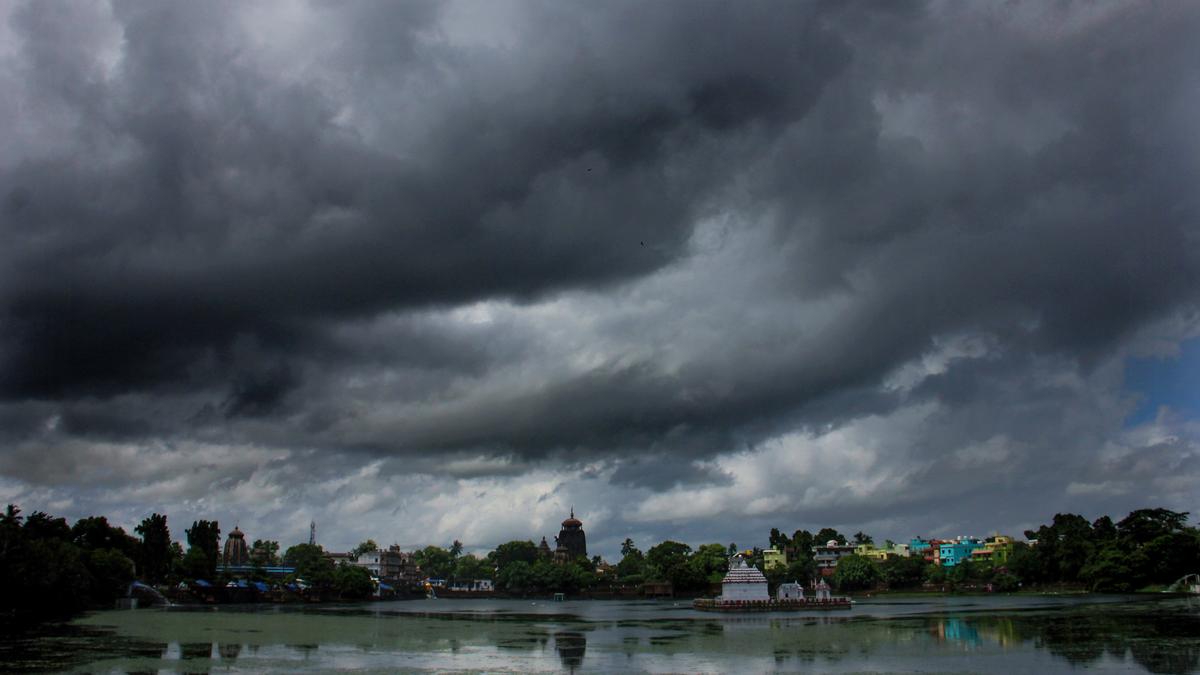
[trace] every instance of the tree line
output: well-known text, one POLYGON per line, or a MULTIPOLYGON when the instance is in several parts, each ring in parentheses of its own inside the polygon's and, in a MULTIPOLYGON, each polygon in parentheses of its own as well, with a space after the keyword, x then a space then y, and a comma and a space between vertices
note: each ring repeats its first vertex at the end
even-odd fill
MULTIPOLYGON (((967 561, 950 568, 928 563, 919 556, 893 557, 878 563, 854 554, 840 558, 831 581, 844 592, 885 586, 899 589, 932 586, 949 589, 986 584, 1004 592, 1024 586, 1070 585, 1102 592, 1123 592, 1169 584, 1186 574, 1200 571, 1200 531, 1187 524, 1188 513, 1156 508, 1135 510, 1116 523, 1108 515, 1092 521, 1076 514, 1057 514, 1050 523, 1024 534, 1037 545, 1017 542, 1004 562, 967 561)), ((90 606, 111 606, 135 578, 158 584, 194 579, 220 580, 215 570, 221 558, 220 527, 216 521, 198 520, 184 530, 187 550, 173 540, 165 515, 153 513, 134 528, 134 536, 98 517, 86 517, 72 524, 38 510, 26 517, 16 505, 9 505, 0 520, 0 611, 7 615, 51 616, 69 614, 90 606)), ((516 594, 605 590, 669 582, 676 593, 704 593, 722 580, 730 557, 740 552, 736 544, 709 543, 696 547, 669 539, 642 551, 628 538, 622 543, 620 562, 610 567, 597 556, 558 563, 528 540, 509 540, 483 556, 466 553, 458 540, 448 547, 428 546, 411 553, 423 576, 453 580, 493 579, 498 590, 516 594)), ((374 591, 368 570, 354 565, 334 565, 320 545, 302 543, 289 547, 282 555, 277 541, 257 540, 249 547, 256 577, 266 580, 265 566, 284 564, 295 568, 293 579, 303 579, 316 593, 349 599, 366 598, 374 591)), ((790 536, 772 528, 767 539, 771 547, 787 553, 787 564, 766 568, 760 547, 746 551, 751 563, 762 570, 772 586, 784 581, 810 582, 818 575, 812 547, 830 542, 872 544, 874 539, 860 531, 849 538, 831 527, 817 531, 797 530, 790 536)), ((379 548, 369 539, 350 552, 354 556, 379 548)))
MULTIPOLYGON (((832 581, 840 590, 851 591, 885 586, 898 589, 932 586, 947 589, 988 586, 997 591, 1013 591, 1023 587, 1068 586, 1099 592, 1129 592, 1147 588, 1168 586, 1186 574, 1200 571, 1200 530, 1187 525, 1188 513, 1156 508, 1135 510, 1116 523, 1107 515, 1091 521, 1078 514, 1056 514, 1050 523, 1023 532, 1028 542, 1015 542, 1006 561, 968 560, 949 568, 929 563, 919 556, 891 557, 879 564, 863 556, 851 555, 839 559, 832 581)), ((821 544, 833 539, 845 544, 847 539, 828 527, 814 536, 798 530, 791 538, 772 529, 770 539, 772 546, 788 552, 789 565, 783 576, 810 579, 816 570, 811 553, 813 542, 821 544)), ((860 532, 852 540, 855 544, 873 543, 870 537, 860 532)), ((780 570, 765 570, 769 580, 780 576, 780 570)))

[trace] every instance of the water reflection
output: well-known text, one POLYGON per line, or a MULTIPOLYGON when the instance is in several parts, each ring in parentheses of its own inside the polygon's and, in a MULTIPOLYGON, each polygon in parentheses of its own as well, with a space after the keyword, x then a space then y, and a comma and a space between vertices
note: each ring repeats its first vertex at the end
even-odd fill
POLYGON ((596 616, 547 615, 509 615, 448 617, 392 613, 223 612, 194 613, 151 610, 94 614, 93 623, 14 638, 0 635, 0 662, 10 671, 199 672, 232 668, 247 671, 290 672, 302 668, 386 670, 491 670, 501 663, 514 670, 662 671, 869 670, 874 671, 1071 672, 1082 669, 1183 673, 1200 672, 1200 609, 1181 601, 1092 604, 1064 599, 1058 606, 1017 606, 968 599, 925 602, 917 612, 907 602, 863 606, 853 614, 808 616, 792 615, 703 615, 665 605, 657 615, 635 605, 626 615, 620 602, 585 607, 596 616))
POLYGON ((587 642, 587 638, 583 632, 563 631, 554 634, 554 646, 563 667, 573 672, 577 668, 583 664, 587 642))
POLYGON ((929 633, 940 643, 971 647, 991 645, 1012 649, 1027 644, 1062 658, 1074 666, 1094 667, 1107 658, 1119 662, 1131 660, 1150 673, 1177 674, 1192 673, 1200 670, 1200 615, 1184 612, 1130 614, 1119 609, 1109 612, 1084 612, 1067 615, 1039 615, 1011 617, 942 617, 931 620, 929 633))

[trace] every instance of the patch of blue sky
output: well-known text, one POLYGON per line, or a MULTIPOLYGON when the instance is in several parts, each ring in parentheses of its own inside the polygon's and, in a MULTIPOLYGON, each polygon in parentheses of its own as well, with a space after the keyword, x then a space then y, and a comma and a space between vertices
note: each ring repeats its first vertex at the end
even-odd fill
POLYGON ((1140 398, 1138 407, 1125 421, 1126 429, 1154 420, 1161 406, 1166 406, 1179 415, 1189 418, 1200 418, 1200 337, 1183 343, 1179 355, 1170 357, 1157 357, 1129 359, 1125 365, 1124 386, 1126 391, 1137 394, 1140 398))

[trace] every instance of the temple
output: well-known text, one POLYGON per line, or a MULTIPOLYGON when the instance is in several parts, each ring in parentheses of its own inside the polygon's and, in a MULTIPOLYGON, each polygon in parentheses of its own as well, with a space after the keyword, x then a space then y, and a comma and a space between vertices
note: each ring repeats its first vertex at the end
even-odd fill
POLYGON ((559 534, 555 539, 557 546, 555 552, 555 559, 559 562, 568 562, 581 557, 587 558, 586 536, 582 528, 582 522, 576 519, 572 508, 568 519, 562 521, 562 528, 559 534))
POLYGON ((244 566, 250 564, 250 557, 248 548, 243 533, 236 527, 229 533, 224 546, 222 560, 223 566, 230 567, 244 566))

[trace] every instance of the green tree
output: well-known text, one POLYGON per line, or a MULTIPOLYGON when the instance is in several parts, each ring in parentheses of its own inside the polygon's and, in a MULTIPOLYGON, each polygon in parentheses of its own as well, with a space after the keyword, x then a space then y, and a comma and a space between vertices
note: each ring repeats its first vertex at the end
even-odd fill
POLYGON ((513 540, 502 544, 489 554, 497 570, 502 570, 512 563, 519 561, 531 566, 538 558, 538 548, 530 541, 513 540))
POLYGON ((854 543, 856 546, 861 545, 874 545, 873 537, 861 531, 854 534, 854 543))
POLYGON ((172 551, 172 540, 165 515, 155 513, 145 519, 135 528, 135 532, 142 537, 141 554, 141 574, 150 581, 161 581, 166 578, 173 568, 172 551))
POLYGON ((879 569, 882 579, 891 588, 910 588, 919 587, 925 579, 926 564, 921 557, 902 557, 891 557, 880 565, 879 569))
POLYGON ((644 576, 646 563, 644 554, 635 547, 630 547, 626 551, 617 566, 617 575, 619 580, 623 583, 640 583, 644 576))
POLYGON ((362 567, 343 563, 336 568, 333 574, 333 586, 342 599, 357 600, 368 598, 374 593, 375 586, 368 570, 362 567))
POLYGON ((631 538, 626 538, 622 543, 621 549, 621 553, 622 557, 629 555, 633 551, 638 550, 631 538))
POLYGON ((706 583, 705 578, 696 567, 690 564, 692 553, 690 546, 683 543, 667 540, 649 549, 646 554, 647 570, 648 575, 660 580, 670 581, 676 590, 693 590, 702 589, 706 583))
POLYGON ((27 536, 33 539, 58 539, 69 542, 72 538, 71 529, 64 518, 54 518, 42 511, 35 511, 26 520, 23 528, 27 536))
POLYGON ((496 579, 497 587, 505 591, 515 593, 530 591, 533 586, 533 577, 530 563, 523 560, 514 560, 500 569, 496 579))
POLYGON ((265 566, 269 566, 278 565, 280 561, 279 554, 280 546, 278 541, 257 539, 253 543, 250 550, 250 556, 256 563, 265 566))
POLYGON ((720 583, 722 579, 728 570, 728 561, 727 550, 723 545, 716 543, 701 545, 689 559, 689 564, 693 569, 693 577, 698 580, 702 580, 703 585, 720 583))
POLYGON ((1039 571, 1045 581, 1055 581, 1072 582, 1078 580, 1080 572, 1094 551, 1093 535, 1090 521, 1076 514, 1056 514, 1050 526, 1043 525, 1036 531, 1026 531, 1026 537, 1039 541, 1034 553, 1039 560, 1039 571))
POLYGON ((1176 512, 1161 508, 1135 510, 1115 525, 1121 539, 1128 545, 1144 545, 1159 537, 1174 533, 1183 532, 1186 528, 1186 522, 1189 512, 1176 512))
POLYGON ((1081 577, 1093 591, 1106 592, 1132 592, 1142 585, 1143 575, 1141 571, 1146 562, 1143 554, 1139 551, 1127 551, 1114 545, 1104 547, 1093 556, 1081 571, 1081 577))
POLYGON ((116 598, 124 595, 134 578, 134 562, 121 552, 112 548, 106 549, 85 550, 82 560, 91 578, 90 595, 93 602, 102 605, 111 605, 116 598))
POLYGON ((1046 579, 1048 575, 1046 571, 1041 557, 1036 554, 1035 549, 1024 542, 1015 542, 1006 564, 1007 570, 1024 583, 1038 583, 1046 579))
POLYGON ((284 554, 284 564, 294 567, 296 576, 315 588, 322 590, 331 588, 335 581, 334 576, 335 568, 333 562, 326 556, 323 548, 319 545, 303 543, 290 547, 284 554))
POLYGON ((651 569, 647 571, 658 580, 670 581, 673 572, 679 567, 686 566, 687 560, 691 553, 691 547, 682 543, 668 540, 650 548, 646 554, 646 561, 651 569))
POLYGON ((104 516, 84 518, 76 522, 71 529, 71 536, 74 544, 85 550, 115 549, 130 559, 136 559, 139 555, 141 544, 139 540, 127 534, 123 528, 111 526, 104 516))
POLYGON ((452 577, 458 580, 469 580, 489 578, 492 576, 492 570, 485 560, 479 558, 471 554, 467 554, 458 557, 454 562, 452 577))
POLYGON ((779 531, 777 528, 771 528, 769 535, 769 541, 770 547, 781 551, 785 550, 790 542, 787 536, 779 531))
POLYGON ((453 558, 457 558, 458 556, 462 554, 463 549, 463 545, 461 541, 455 539, 449 549, 450 556, 453 558))
POLYGON ((447 578, 452 574, 454 561, 450 551, 436 546, 430 545, 413 553, 414 559, 424 575, 429 578, 447 578))
POLYGON ((205 572, 204 577, 211 578, 215 573, 216 566, 220 559, 220 529, 217 521, 198 520, 193 522, 192 528, 185 529, 186 538, 189 548, 189 555, 192 549, 196 549, 203 554, 205 562, 205 572))
POLYGON ((12 503, 8 504, 4 515, 0 517, 0 526, 10 528, 14 527, 19 528, 23 519, 20 515, 21 509, 12 503))
POLYGON ((839 590, 846 591, 861 590, 873 588, 879 580, 879 571, 869 559, 863 556, 851 554, 839 559, 833 575, 833 583, 839 590))
POLYGON ((820 530, 814 537, 813 545, 825 546, 828 541, 836 541, 844 545, 847 541, 846 537, 833 528, 826 527, 820 530))
POLYGON ((373 539, 367 539, 356 546, 350 551, 349 555, 355 560, 365 553, 366 553, 378 550, 378 546, 373 539))
POLYGON ((183 576, 190 579, 200 579, 211 580, 214 571, 210 564, 210 560, 203 550, 197 547, 193 547, 188 549, 187 553, 183 556, 180 562, 180 570, 183 576))

